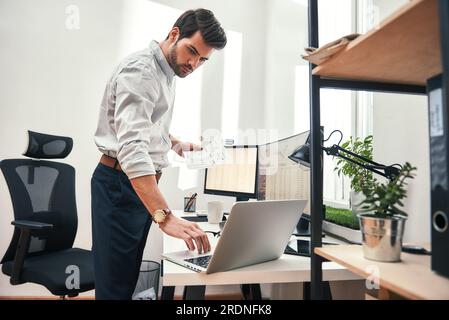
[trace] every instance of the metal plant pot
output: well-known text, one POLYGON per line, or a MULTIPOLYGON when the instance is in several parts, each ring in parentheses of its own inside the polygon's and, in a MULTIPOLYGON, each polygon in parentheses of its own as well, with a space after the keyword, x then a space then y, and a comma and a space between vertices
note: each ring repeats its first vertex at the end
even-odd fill
POLYGON ((362 233, 362 241, 364 257, 371 260, 386 262, 395 262, 400 261, 400 257, 402 248, 402 241, 406 218, 399 216, 394 216, 390 218, 381 218, 368 214, 359 214, 358 216, 360 224, 360 228, 362 233))

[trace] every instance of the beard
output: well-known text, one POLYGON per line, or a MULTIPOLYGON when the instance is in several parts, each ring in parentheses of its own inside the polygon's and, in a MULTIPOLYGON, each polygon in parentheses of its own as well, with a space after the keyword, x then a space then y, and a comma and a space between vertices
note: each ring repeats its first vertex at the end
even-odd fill
POLYGON ((168 56, 168 62, 170 66, 174 72, 178 77, 183 78, 185 77, 192 72, 191 66, 182 64, 178 64, 177 57, 177 51, 176 53, 177 46, 177 42, 169 49, 168 56))

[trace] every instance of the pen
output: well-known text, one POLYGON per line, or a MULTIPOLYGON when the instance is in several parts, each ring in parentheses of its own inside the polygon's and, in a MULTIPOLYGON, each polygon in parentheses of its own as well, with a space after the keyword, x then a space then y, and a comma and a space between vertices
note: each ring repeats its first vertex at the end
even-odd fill
POLYGON ((190 198, 188 202, 187 203, 186 207, 186 211, 190 211, 192 206, 193 206, 194 199, 196 198, 197 194, 198 193, 194 193, 190 198))
POLYGON ((197 194, 198 193, 194 193, 190 198, 187 203, 184 209, 186 211, 190 210, 191 207, 193 203, 193 200, 196 198, 197 194))

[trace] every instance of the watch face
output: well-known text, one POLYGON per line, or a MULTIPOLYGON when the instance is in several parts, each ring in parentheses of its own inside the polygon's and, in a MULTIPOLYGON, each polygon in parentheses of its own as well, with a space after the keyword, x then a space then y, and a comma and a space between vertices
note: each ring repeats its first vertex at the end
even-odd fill
POLYGON ((160 223, 164 221, 165 219, 165 213, 161 210, 156 210, 156 211, 153 218, 156 223, 160 223))

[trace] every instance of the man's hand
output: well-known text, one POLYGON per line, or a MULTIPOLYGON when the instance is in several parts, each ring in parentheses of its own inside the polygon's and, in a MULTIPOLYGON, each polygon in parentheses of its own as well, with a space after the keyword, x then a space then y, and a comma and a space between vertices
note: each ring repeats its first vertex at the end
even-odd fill
POLYGON ((189 151, 201 151, 202 149, 202 147, 193 143, 189 142, 178 142, 177 144, 173 145, 172 150, 174 150, 179 156, 184 157, 184 152, 189 151))
MULTIPOLYGON (((164 223, 160 225, 161 230, 168 235, 184 240, 190 250, 195 250, 194 241, 199 253, 210 251, 211 247, 207 236, 203 230, 195 223, 181 219, 169 213, 164 223)), ((138 177, 130 180, 134 189, 149 212, 153 212, 162 208, 169 208, 159 189, 154 175, 148 175, 146 176, 138 177)))
POLYGON ((184 240, 189 250, 195 250, 195 241, 198 253, 207 252, 211 250, 209 240, 206 234, 197 224, 177 217, 171 214, 166 217, 165 222, 160 225, 161 230, 168 235, 184 240))

